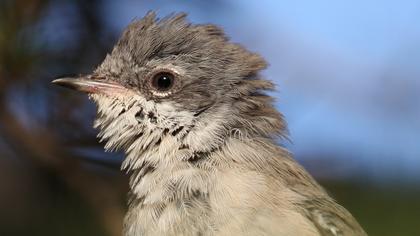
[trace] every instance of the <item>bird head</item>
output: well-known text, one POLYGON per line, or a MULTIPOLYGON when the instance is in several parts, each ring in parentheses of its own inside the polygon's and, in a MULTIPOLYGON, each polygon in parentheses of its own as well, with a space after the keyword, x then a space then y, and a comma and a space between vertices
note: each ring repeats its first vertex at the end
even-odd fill
POLYGON ((106 141, 105 148, 111 150, 123 149, 129 156, 126 167, 136 165, 136 157, 143 155, 159 155, 157 159, 176 152, 183 158, 188 159, 193 157, 195 153, 205 153, 220 148, 228 137, 243 138, 258 136, 268 138, 284 133, 285 125, 280 114, 272 107, 272 99, 263 92, 273 88, 273 84, 261 78, 259 71, 266 67, 266 62, 258 55, 248 51, 238 44, 231 43, 220 28, 210 24, 194 25, 187 22, 185 14, 179 14, 156 20, 155 13, 149 13, 142 19, 133 21, 125 30, 112 51, 92 74, 75 78, 56 79, 54 83, 88 93, 90 98, 97 104, 98 113, 95 125, 100 131, 99 136, 106 141))

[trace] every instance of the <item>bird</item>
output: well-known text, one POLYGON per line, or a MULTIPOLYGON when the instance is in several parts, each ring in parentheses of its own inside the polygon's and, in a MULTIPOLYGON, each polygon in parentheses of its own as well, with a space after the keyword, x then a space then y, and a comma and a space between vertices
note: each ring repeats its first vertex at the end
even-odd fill
POLYGON ((221 28, 212 24, 194 24, 189 22, 185 13, 174 13, 159 19, 152 10, 142 18, 133 20, 125 29, 112 50, 91 74, 56 79, 52 83, 84 92, 97 106, 97 116, 93 124, 107 151, 122 151, 126 155, 120 167, 129 175, 128 209, 124 220, 123 235, 128 236, 158 235, 213 236, 219 235, 312 236, 318 235, 327 236, 367 235, 351 213, 337 203, 295 159, 285 147, 279 144, 279 140, 288 139, 287 125, 283 115, 275 108, 273 99, 268 93, 274 89, 274 83, 264 78, 261 72, 268 64, 261 56, 230 40, 221 28))

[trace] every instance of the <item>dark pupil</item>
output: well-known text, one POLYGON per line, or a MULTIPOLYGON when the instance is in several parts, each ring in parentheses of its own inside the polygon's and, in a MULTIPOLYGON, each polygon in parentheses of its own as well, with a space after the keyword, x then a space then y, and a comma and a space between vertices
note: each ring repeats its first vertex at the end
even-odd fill
POLYGON ((171 87, 173 80, 173 76, 171 74, 167 73, 160 73, 162 74, 158 74, 155 78, 155 85, 158 89, 163 90, 169 89, 171 87))

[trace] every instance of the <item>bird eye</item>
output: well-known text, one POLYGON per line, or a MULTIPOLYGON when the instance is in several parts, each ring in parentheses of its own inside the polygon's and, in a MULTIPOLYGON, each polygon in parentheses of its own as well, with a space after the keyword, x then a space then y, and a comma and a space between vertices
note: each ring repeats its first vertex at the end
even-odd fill
POLYGON ((175 77, 172 73, 168 72, 159 72, 153 76, 151 83, 152 87, 161 92, 171 89, 174 83, 175 77))

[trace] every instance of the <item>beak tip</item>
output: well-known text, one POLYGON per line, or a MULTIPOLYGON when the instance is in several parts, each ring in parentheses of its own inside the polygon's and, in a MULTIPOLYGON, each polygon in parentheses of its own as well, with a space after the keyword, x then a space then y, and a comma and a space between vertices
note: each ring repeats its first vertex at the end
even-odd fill
POLYGON ((55 79, 50 83, 57 85, 72 89, 76 89, 80 87, 79 84, 79 82, 77 78, 57 78, 59 79, 55 79))
POLYGON ((64 80, 60 78, 59 79, 55 79, 50 82, 53 84, 58 84, 58 85, 64 80))

